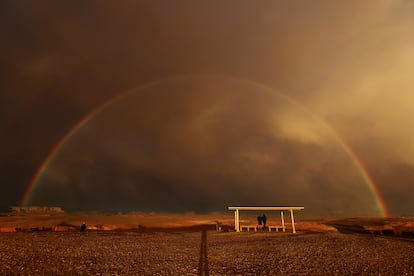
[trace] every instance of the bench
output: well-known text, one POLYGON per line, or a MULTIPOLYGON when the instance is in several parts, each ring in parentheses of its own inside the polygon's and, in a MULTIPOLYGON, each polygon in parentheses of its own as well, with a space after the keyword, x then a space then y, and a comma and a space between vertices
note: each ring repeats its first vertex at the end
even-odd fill
POLYGON ((257 231, 257 225, 241 225, 240 227, 240 231, 243 231, 243 228, 246 228, 247 231, 250 231, 250 229, 254 229, 254 231, 257 231))
POLYGON ((272 230, 272 229, 276 229, 275 230, 277 233, 279 229, 283 229, 283 232, 285 232, 286 227, 282 226, 267 226, 267 227, 270 233, 272 230))

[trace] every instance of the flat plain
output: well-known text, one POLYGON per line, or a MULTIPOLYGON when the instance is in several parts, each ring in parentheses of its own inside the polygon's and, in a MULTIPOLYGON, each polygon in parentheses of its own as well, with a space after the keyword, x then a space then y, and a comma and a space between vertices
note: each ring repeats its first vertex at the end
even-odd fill
MULTIPOLYGON (((235 233, 230 224, 224 224, 222 231, 217 231, 213 223, 195 224, 183 224, 178 227, 161 227, 157 226, 128 228, 122 227, 106 231, 94 230, 80 231, 77 227, 61 232, 49 230, 40 231, 26 228, 13 233, 0 233, 0 275, 7 275, 414 275, 414 239, 409 231, 412 220, 402 219, 357 219, 328 220, 320 222, 308 221, 297 222, 298 233, 282 232, 255 231, 235 233)), ((197 216, 188 215, 186 223, 193 223, 197 216)), ((41 221, 45 224, 46 219, 30 219, 30 221, 41 221)), ((4 218, 10 227, 12 218, 4 218)), ((207 217, 198 217, 200 222, 205 222, 207 217)))

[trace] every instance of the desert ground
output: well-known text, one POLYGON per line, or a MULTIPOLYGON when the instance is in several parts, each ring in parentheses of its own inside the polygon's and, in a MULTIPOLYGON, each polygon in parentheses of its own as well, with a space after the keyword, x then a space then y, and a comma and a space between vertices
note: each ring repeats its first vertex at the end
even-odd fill
MULTIPOLYGON (((117 214, 81 213, 71 214, 65 213, 57 215, 17 216, 4 215, 0 217, 0 263, 0 275, 414 275, 414 218, 352 218, 308 219, 297 217, 296 234, 291 233, 290 224, 285 232, 270 232, 262 230, 237 233, 233 229, 233 214, 171 214, 139 213, 117 214), (88 226, 86 231, 80 231, 81 222, 86 222, 88 226), (216 221, 221 221, 222 231, 216 230, 216 221)), ((255 219, 255 214, 245 216, 240 223, 253 224, 255 219)))

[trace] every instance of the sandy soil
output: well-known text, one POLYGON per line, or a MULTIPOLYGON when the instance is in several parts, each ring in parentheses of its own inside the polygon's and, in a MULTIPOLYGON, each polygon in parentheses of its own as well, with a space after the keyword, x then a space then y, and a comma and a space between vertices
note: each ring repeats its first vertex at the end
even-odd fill
POLYGON ((232 213, 219 213, 197 214, 193 213, 175 214, 152 213, 133 212, 124 214, 82 213, 67 213, 50 215, 4 216, 0 216, 0 227, 16 227, 24 230, 36 227, 43 227, 50 228, 56 225, 68 225, 78 227, 84 222, 90 227, 106 226, 110 229, 132 229, 140 227, 163 227, 167 228, 189 226, 196 225, 215 224, 218 220, 225 224, 231 225, 234 219, 232 213))

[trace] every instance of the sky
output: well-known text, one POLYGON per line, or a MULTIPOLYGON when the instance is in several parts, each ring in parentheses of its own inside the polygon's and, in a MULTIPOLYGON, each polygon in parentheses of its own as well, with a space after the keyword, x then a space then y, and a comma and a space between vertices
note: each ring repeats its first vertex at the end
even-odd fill
POLYGON ((380 215, 375 198, 381 197, 390 215, 413 215, 414 173, 414 129, 412 125, 414 94, 414 36, 414 4, 410 0, 384 1, 80 1, 4 1, 0 2, 1 57, 0 70, 0 209, 20 204, 36 173, 53 150, 61 144, 37 180, 27 204, 62 206, 66 210, 131 210, 185 212, 190 211, 225 211, 228 205, 303 205, 310 214, 380 215), (372 179, 371 187, 361 173, 362 167, 372 179), (377 196, 372 190, 372 184, 377 190, 377 196))

